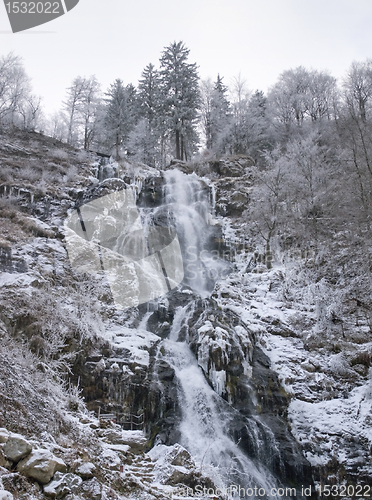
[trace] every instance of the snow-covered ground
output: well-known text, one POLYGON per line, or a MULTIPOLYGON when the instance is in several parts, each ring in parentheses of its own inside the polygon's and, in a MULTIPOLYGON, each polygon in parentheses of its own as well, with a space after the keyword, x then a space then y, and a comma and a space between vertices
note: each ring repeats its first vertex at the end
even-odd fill
POLYGON ((327 348, 307 348, 306 339, 317 328, 314 307, 303 302, 289 304, 282 300, 276 284, 282 280, 286 269, 282 266, 277 266, 272 270, 257 274, 242 274, 230 275, 226 282, 218 285, 218 305, 237 313, 248 327, 258 336, 260 346, 271 361, 271 367, 278 375, 282 385, 290 399, 288 418, 293 436, 302 445, 306 457, 312 466, 323 467, 335 462, 357 476, 364 473, 371 478, 372 466, 369 451, 372 444, 372 383, 370 377, 360 377, 350 365, 349 360, 359 346, 344 343, 342 352, 336 353, 327 348))

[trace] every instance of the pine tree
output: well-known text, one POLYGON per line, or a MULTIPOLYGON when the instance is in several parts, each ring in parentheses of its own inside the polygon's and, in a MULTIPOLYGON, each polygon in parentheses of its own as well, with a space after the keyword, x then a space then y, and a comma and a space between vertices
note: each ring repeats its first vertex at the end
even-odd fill
POLYGON ((122 145, 127 146, 129 135, 135 124, 135 96, 136 92, 134 87, 130 84, 125 87, 121 79, 116 79, 106 93, 106 109, 105 122, 107 129, 107 136, 109 148, 115 147, 116 157, 118 160, 120 156, 119 152, 122 145))
POLYGON ((161 134, 160 119, 160 84, 159 75, 153 64, 149 63, 145 68, 142 73, 138 86, 137 100, 139 121, 134 131, 132 132, 130 140, 131 147, 136 153, 137 159, 151 166, 155 166, 160 156, 160 146, 159 146, 161 134))
POLYGON ((172 43, 164 50, 160 60, 161 69, 160 72, 162 99, 162 113, 166 119, 165 122, 170 135, 174 138, 175 152, 176 159, 187 160, 188 156, 195 150, 198 139, 196 128, 196 122, 198 115, 198 110, 200 103, 197 68, 196 64, 191 64, 187 62, 189 51, 181 41, 172 43))
POLYGON ((215 83, 211 101, 211 113, 210 136, 210 148, 220 153, 224 152, 226 145, 225 137, 228 130, 231 117, 230 108, 230 104, 227 98, 228 89, 223 83, 223 79, 218 73, 217 80, 215 83))
POLYGON ((160 86, 159 75, 153 64, 149 63, 142 72, 141 79, 139 80, 138 89, 139 113, 140 117, 145 118, 152 126, 159 108, 160 90, 160 86))

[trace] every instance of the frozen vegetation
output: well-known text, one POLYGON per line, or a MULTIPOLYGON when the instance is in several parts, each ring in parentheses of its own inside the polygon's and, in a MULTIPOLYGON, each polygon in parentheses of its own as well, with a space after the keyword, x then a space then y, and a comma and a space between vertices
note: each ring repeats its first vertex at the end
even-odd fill
MULTIPOLYGON (((271 154, 272 169, 262 170, 246 155, 174 163, 164 170, 127 160, 102 162, 96 155, 82 152, 41 134, 16 131, 0 135, 0 268, 0 498, 32 500, 49 498, 90 499, 239 498, 239 493, 227 486, 240 485, 253 498, 284 498, 278 489, 294 488, 286 497, 302 497, 301 487, 318 488, 328 485, 369 488, 372 484, 371 382, 370 371, 372 352, 371 331, 369 218, 358 217, 354 204, 352 219, 339 217, 332 206, 328 211, 326 194, 317 187, 329 217, 301 211, 311 199, 298 196, 308 176, 294 178, 296 201, 282 191, 291 185, 281 180, 298 159, 321 153, 310 136, 289 148, 286 163, 277 151, 271 154), (183 257, 184 281, 162 296, 126 309, 118 308, 104 270, 87 268, 85 273, 69 262, 64 229, 65 218, 78 206, 122 189, 134 191, 140 220, 150 226, 176 231, 183 257)), ((116 252, 125 251, 125 241, 116 252)))

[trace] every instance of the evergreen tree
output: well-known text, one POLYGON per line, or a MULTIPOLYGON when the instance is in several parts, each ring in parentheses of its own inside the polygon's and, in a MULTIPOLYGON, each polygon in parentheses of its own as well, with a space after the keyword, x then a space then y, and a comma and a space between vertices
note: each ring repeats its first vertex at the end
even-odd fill
POLYGON ((194 152, 198 139, 196 128, 196 121, 198 117, 198 109, 200 105, 200 97, 198 85, 198 77, 196 64, 191 64, 187 62, 189 51, 181 41, 173 43, 163 51, 160 61, 161 68, 160 73, 162 97, 162 112, 166 118, 165 123, 169 133, 174 140, 175 150, 175 155, 177 159, 186 160, 190 154, 194 152))
POLYGON ((141 79, 139 80, 138 89, 139 112, 140 118, 145 118, 151 126, 153 125, 159 108, 160 94, 160 84, 159 75, 153 64, 149 63, 142 72, 141 79))
POLYGON ((272 149, 271 142, 270 143, 271 135, 270 124, 267 115, 267 99, 262 91, 256 90, 248 102, 246 126, 247 126, 246 134, 247 144, 247 153, 254 159, 256 164, 260 164, 263 160, 263 152, 272 149))
POLYGON ((211 114, 210 137, 210 148, 220 153, 224 153, 226 148, 226 135, 228 130, 231 117, 230 108, 230 104, 227 98, 228 89, 223 83, 223 79, 218 73, 217 80, 215 83, 211 101, 211 114))
POLYGON ((106 106, 105 124, 107 128, 107 137, 109 149, 115 147, 116 157, 118 160, 120 156, 120 148, 128 145, 128 141, 129 135, 135 124, 135 97, 136 91, 132 84, 125 87, 121 79, 116 79, 106 93, 106 106))
POLYGON ((159 75, 153 64, 149 63, 145 68, 142 73, 138 86, 137 100, 139 121, 131 135, 130 140, 130 146, 136 153, 136 159, 154 167, 160 156, 160 145, 159 147, 161 132, 160 121, 160 84, 159 75))

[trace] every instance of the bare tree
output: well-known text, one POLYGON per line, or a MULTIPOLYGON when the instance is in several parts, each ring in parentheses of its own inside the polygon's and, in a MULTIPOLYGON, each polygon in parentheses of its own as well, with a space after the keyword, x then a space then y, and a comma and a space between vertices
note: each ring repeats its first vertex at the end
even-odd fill
POLYGON ((367 109, 369 109, 372 101, 372 60, 368 59, 364 62, 353 62, 347 76, 344 81, 345 98, 350 111, 355 114, 359 115, 363 122, 366 122, 367 118, 367 109))
POLYGON ((62 111, 56 111, 51 115, 47 121, 47 134, 56 139, 60 141, 66 141, 67 139, 68 130, 67 126, 66 117, 62 111))
POLYGON ((357 197, 351 207, 355 210, 358 204, 356 200, 360 201, 358 221, 361 221, 363 217, 368 219, 371 214, 372 198, 372 82, 372 60, 368 59, 364 62, 353 62, 343 83, 343 105, 340 109, 337 123, 343 159, 346 163, 346 168, 349 173, 350 188, 356 188, 357 197))
POLYGON ((11 53, 0 58, 0 123, 2 122, 9 121, 13 123, 23 100, 28 98, 31 90, 30 81, 23 67, 20 57, 18 57, 11 53))
POLYGON ((90 145, 95 138, 96 133, 98 109, 101 100, 100 95, 101 87, 95 76, 91 76, 90 78, 86 79, 85 84, 84 94, 78 110, 83 122, 84 132, 84 149, 89 151, 90 145))
POLYGON ((286 141, 295 133, 300 133, 304 125, 309 122, 318 123, 324 120, 330 120, 333 116, 334 104, 337 94, 336 79, 324 71, 308 70, 301 66, 297 68, 285 71, 281 74, 278 81, 270 90, 268 97, 268 106, 273 122, 279 134, 279 138, 286 141))
POLYGON ((35 130, 36 126, 37 126, 42 115, 42 105, 41 107, 42 100, 40 96, 30 95, 23 100, 18 107, 18 111, 22 118, 23 128, 31 130, 35 130))
POLYGON ((67 142, 70 144, 77 142, 77 133, 78 117, 79 109, 84 99, 87 84, 86 83, 86 79, 78 75, 73 81, 71 85, 67 90, 67 100, 63 104, 65 110, 67 114, 67 121, 68 127, 67 142))

